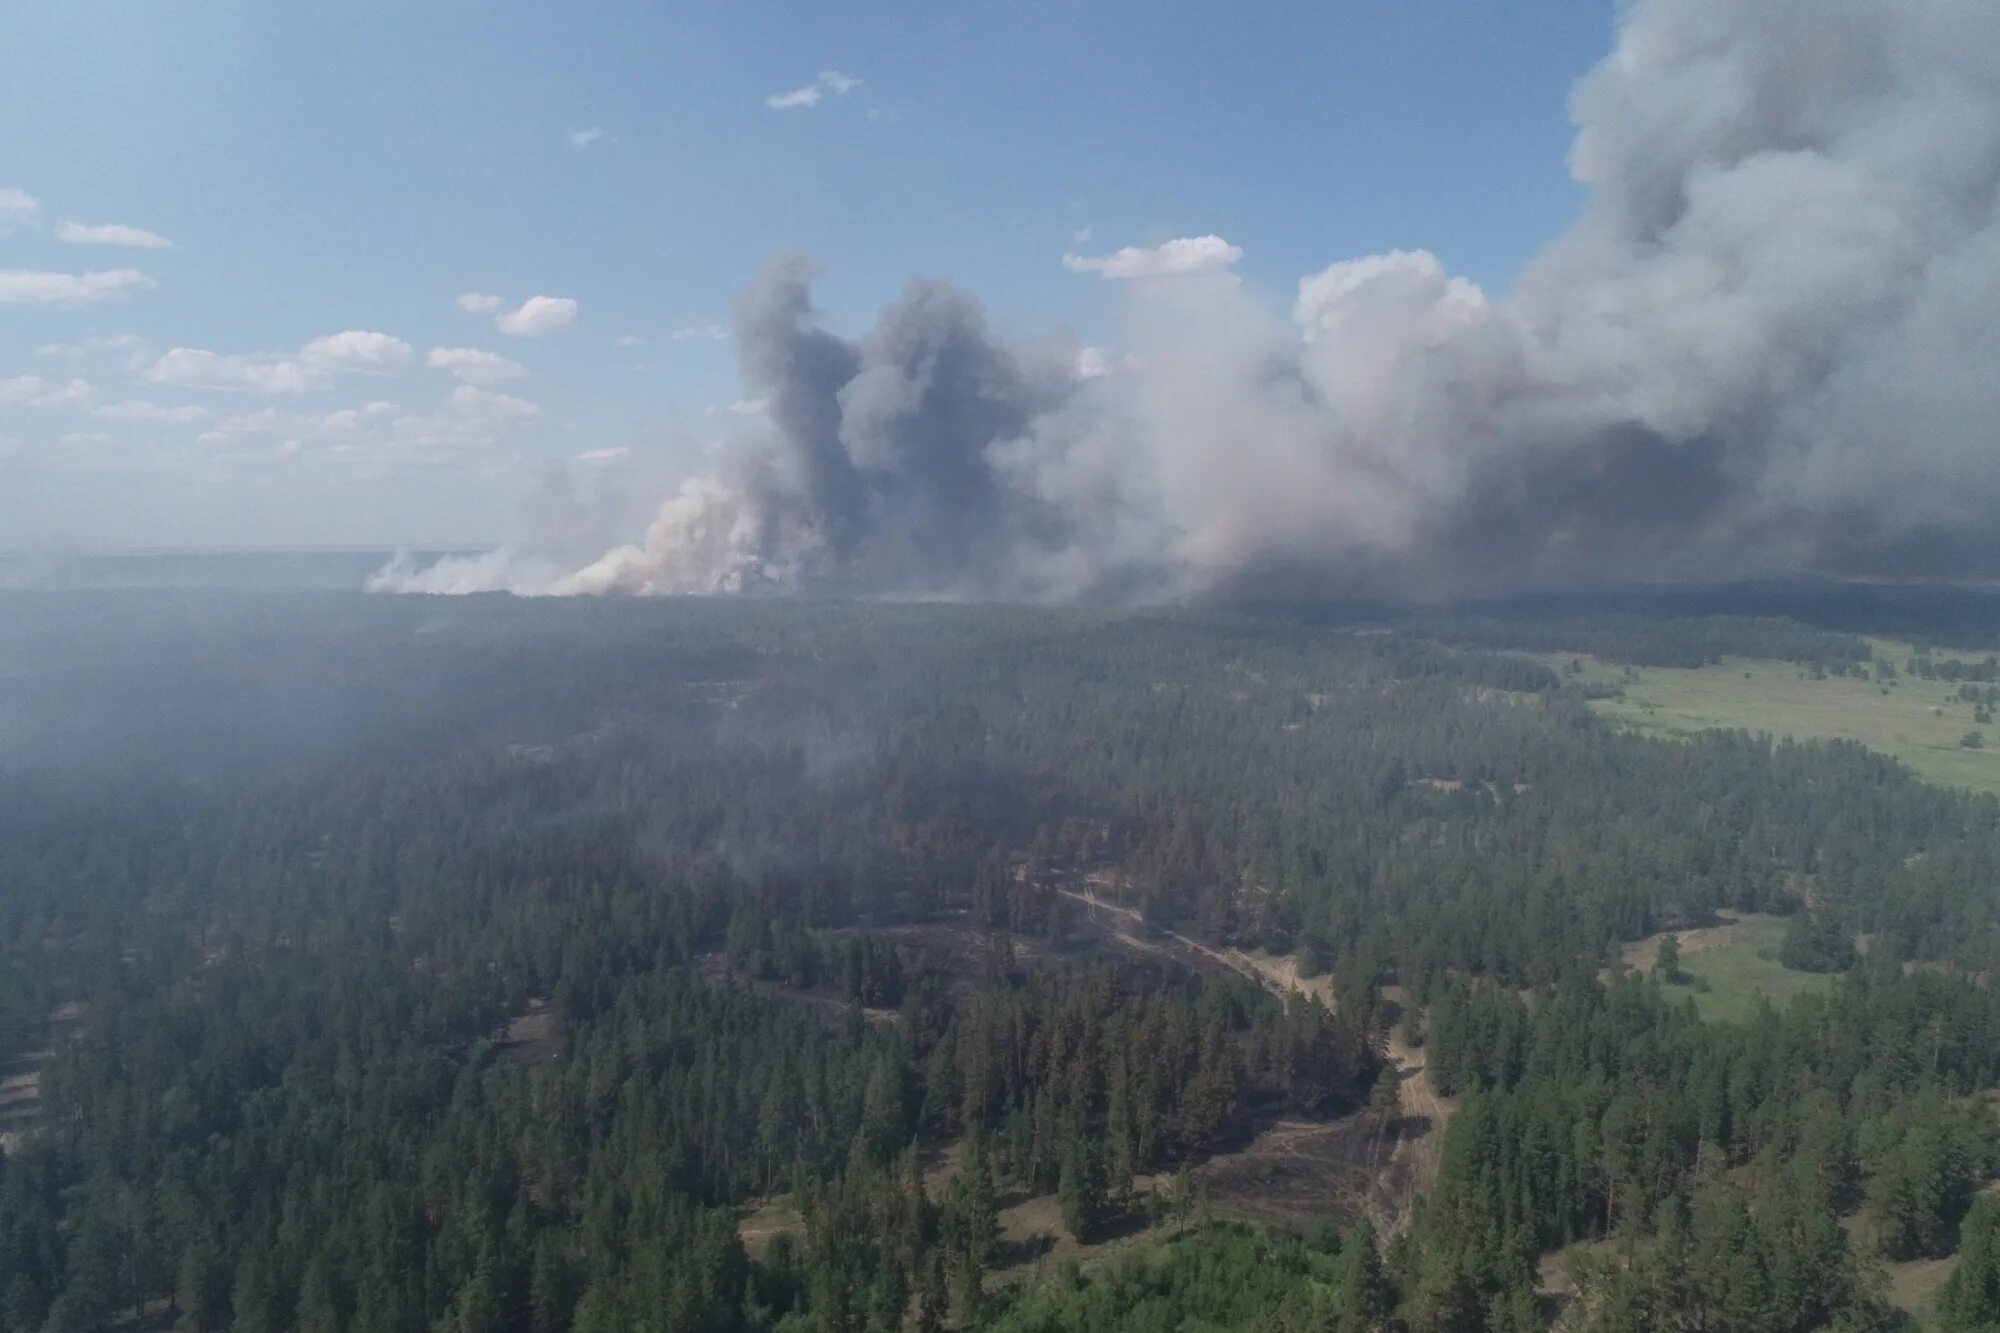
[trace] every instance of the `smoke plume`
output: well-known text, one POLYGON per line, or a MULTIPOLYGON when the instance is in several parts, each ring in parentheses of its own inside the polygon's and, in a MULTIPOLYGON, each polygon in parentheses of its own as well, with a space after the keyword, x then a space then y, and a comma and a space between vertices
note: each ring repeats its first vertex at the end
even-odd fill
POLYGON ((1014 346, 990 332, 975 300, 941 282, 916 281, 857 343, 815 322, 805 259, 774 258, 739 302, 735 323, 747 391, 768 401, 768 423, 663 504, 640 542, 563 569, 513 554, 378 575, 378 588, 655 593, 773 588, 947 596, 1185 598, 1371 589, 1416 591, 1664 573, 1699 575, 1801 567, 1903 572, 1957 570, 2000 550, 2000 5, 1981 0, 1643 0, 1625 11, 1615 51, 1574 90, 1572 172, 1590 189, 1583 215, 1494 300, 1423 252, 1395 252, 1335 264, 1302 280, 1290 312, 1273 311, 1226 270, 1236 248, 1210 236, 1152 264, 1138 250, 1071 266, 1127 280, 1130 328, 1116 357, 1083 356, 1064 340, 1014 346))

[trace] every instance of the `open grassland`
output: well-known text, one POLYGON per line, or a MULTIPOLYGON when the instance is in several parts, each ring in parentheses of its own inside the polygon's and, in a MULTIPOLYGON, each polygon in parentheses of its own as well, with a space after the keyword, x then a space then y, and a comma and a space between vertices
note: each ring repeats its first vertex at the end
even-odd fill
POLYGON ((1807 667, 1780 661, 1734 658, 1700 668, 1628 667, 1585 656, 1537 655, 1567 680, 1619 684, 1624 696, 1593 703, 1602 714, 1650 735, 1685 736, 1710 728, 1735 728, 1803 739, 1828 738, 1850 739, 1902 761, 1921 777, 1932 782, 2000 794, 2000 726, 1979 728, 1971 705, 1955 698, 1958 685, 1916 678, 1901 671, 1912 652, 1908 644, 1873 639, 1876 655, 1898 667, 1898 679, 1885 684, 1832 675, 1816 679, 1807 667), (1972 750, 1960 744, 1968 731, 1985 731, 1985 747, 1972 750), (1565 670, 1574 661, 1583 665, 1581 677, 1565 670))
POLYGON ((1937 1321, 1936 1308, 1939 1296, 1958 1262, 1956 1254, 1939 1259, 1923 1259, 1899 1262, 1884 1262, 1883 1267, 1887 1282, 1887 1298, 1890 1304, 1913 1318, 1916 1328, 1924 1330, 1943 1330, 1945 1326, 1937 1321))
MULTIPOLYGON (((1832 975, 1797 971, 1783 967, 1776 959, 1787 925, 1786 919, 1768 914, 1724 914, 1721 924, 1675 932, 1680 942, 1682 981, 1664 987, 1672 998, 1691 996, 1701 1017, 1714 1022, 1746 1022, 1754 1017, 1761 997, 1781 1007, 1798 994, 1829 988, 1832 975)), ((1626 946, 1622 958, 1627 966, 1650 971, 1657 956, 1659 935, 1626 946)))

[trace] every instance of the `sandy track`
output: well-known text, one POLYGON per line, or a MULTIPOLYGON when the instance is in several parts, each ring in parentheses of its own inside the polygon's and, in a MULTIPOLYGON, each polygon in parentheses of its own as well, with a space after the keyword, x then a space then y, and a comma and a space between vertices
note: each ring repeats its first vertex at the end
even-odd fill
POLYGON ((1408 1168, 1408 1181, 1388 1222, 1393 1231, 1408 1226, 1415 1197, 1433 1186, 1438 1175, 1443 1132, 1456 1107, 1437 1093, 1421 1052, 1407 1045, 1392 1031, 1387 1046, 1388 1057, 1401 1076, 1401 1093, 1405 1122, 1420 1119, 1429 1123, 1424 1132, 1398 1134, 1391 1159, 1408 1168))

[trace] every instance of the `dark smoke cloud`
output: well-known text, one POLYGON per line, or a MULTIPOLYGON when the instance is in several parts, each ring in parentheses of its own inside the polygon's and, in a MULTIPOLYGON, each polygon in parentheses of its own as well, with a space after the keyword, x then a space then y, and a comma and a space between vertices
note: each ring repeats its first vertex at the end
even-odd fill
POLYGON ((991 334, 973 300, 942 283, 916 282, 856 344, 814 322, 806 260, 787 256, 769 263, 736 311, 746 386, 768 400, 770 425, 665 503, 642 541, 556 575, 524 575, 519 557, 384 576, 381 587, 649 593, 779 586, 926 595, 1170 598, 1458 588, 1665 573, 1697 576, 1803 566, 1902 573, 1991 569, 2000 553, 2000 8, 1978 0, 1642 0, 1625 11, 1616 50, 1575 90, 1573 171, 1592 191, 1584 213, 1496 302, 1419 251, 1344 261, 1302 280, 1287 320, 1218 267, 1116 257, 1129 282, 1130 330, 1112 367, 1059 342, 1014 347, 991 334))
MULTIPOLYGON (((914 281, 858 345, 841 340, 813 323, 808 287, 810 264, 798 255, 774 258, 738 303, 736 318, 744 381, 752 394, 764 396, 775 432, 740 483, 758 517, 748 568, 764 573, 776 568, 826 584, 945 591, 967 588, 1006 551, 1019 498, 1004 491, 985 454, 994 444, 1020 436, 1038 416, 1058 406, 1070 386, 1056 349, 1011 349, 990 336, 978 303, 941 281, 914 281)), ((654 550, 646 565, 674 577, 675 551, 654 550)))

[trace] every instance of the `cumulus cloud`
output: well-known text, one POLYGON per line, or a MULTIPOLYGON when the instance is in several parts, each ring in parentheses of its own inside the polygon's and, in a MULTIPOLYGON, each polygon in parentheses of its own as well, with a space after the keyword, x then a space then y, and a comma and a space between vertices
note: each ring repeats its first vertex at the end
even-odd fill
POLYGON ((176 347, 164 353, 147 367, 142 377, 152 383, 270 395, 295 394, 323 388, 339 373, 390 373, 406 365, 414 352, 408 343, 391 335, 372 331, 352 330, 311 339, 296 355, 276 353, 224 354, 204 349, 176 347))
POLYGON ((465 417, 494 423, 532 419, 540 413, 538 404, 515 397, 465 384, 455 388, 448 401, 452 410, 465 417))
POLYGON ((351 330, 312 339, 302 349, 301 358, 308 363, 336 370, 387 370, 406 365, 412 357, 413 349, 409 343, 385 333, 351 330))
POLYGON ((529 298, 519 308, 499 314, 495 322, 500 332, 519 337, 537 337, 567 329, 575 323, 579 303, 569 298, 538 295, 529 298))
POLYGON ((0 304, 75 306, 121 298, 156 284, 142 272, 131 268, 76 273, 24 270, 0 270, 0 304))
POLYGON ((6 187, 0 189, 0 226, 33 221, 40 214, 41 200, 20 188, 6 187))
POLYGON ((136 353, 144 349, 145 340, 134 333, 87 338, 77 343, 43 343, 35 349, 38 356, 80 359, 96 353, 113 351, 136 353))
POLYGON ((167 405, 145 400, 128 400, 120 402, 100 405, 92 409, 92 415, 104 420, 123 423, 178 424, 198 424, 207 420, 211 414, 208 410, 198 405, 167 405))
POLYGON ((344 435, 364 429, 372 423, 396 418, 401 412, 397 404, 382 400, 375 400, 356 407, 336 410, 321 417, 316 425, 318 429, 331 434, 344 435))
POLYGON ((526 373, 525 366, 498 354, 480 349, 449 347, 434 347, 429 350, 425 361, 430 367, 445 369, 461 380, 474 384, 488 384, 521 377, 526 373))
POLYGON ((1945 573, 2000 572, 1999 325, 1991 316, 2000 265, 2000 9, 1983 0, 1636 0, 1620 9, 1616 49, 1574 90, 1572 170, 1588 192, 1579 218, 1496 298, 1416 248, 1341 260, 1302 278, 1288 308, 1275 309, 1246 284, 1219 278, 1240 252, 1213 235, 1064 261, 1071 269, 1129 281, 1119 355, 1092 361, 1072 339, 1003 336, 968 295, 940 282, 915 282, 856 340, 821 325, 804 258, 773 259, 737 304, 735 340, 746 398, 769 406, 734 426, 713 464, 666 495, 646 529, 582 562, 559 553, 381 577, 376 586, 584 593, 675 593, 759 588, 1050 598, 1295 598, 1363 590, 1436 591, 1652 574, 1736 574, 1783 568, 1945 573))
POLYGON ((1198 237, 1173 239, 1155 247, 1127 247, 1107 256, 1093 258, 1070 253, 1063 257, 1064 266, 1075 272, 1096 273, 1107 279, 1122 280, 1187 275, 1219 271, 1236 263, 1244 252, 1215 234, 1198 237))
POLYGON ((479 453, 500 444, 508 431, 539 416, 540 407, 532 402, 460 384, 432 411, 407 411, 394 403, 380 400, 327 412, 297 412, 268 408, 222 418, 199 437, 200 442, 213 447, 236 449, 275 448, 286 455, 318 450, 347 458, 385 460, 415 453, 433 456, 479 453))
POLYGON ((819 72, 813 82, 792 90, 769 95, 765 100, 767 106, 776 109, 799 109, 817 106, 827 94, 846 95, 862 85, 863 81, 833 69, 819 72))
POLYGON ((570 132, 567 140, 573 149, 586 150, 605 137, 605 130, 599 125, 570 132))
POLYGON ((461 311, 474 314, 496 314, 505 308, 504 298, 494 294, 475 292, 466 292, 456 298, 455 304, 461 311))
POLYGON ((211 429, 199 436, 199 442, 212 446, 235 445, 250 437, 272 437, 296 448, 312 443, 352 447, 384 429, 402 414, 398 405, 385 401, 372 401, 363 405, 321 413, 288 412, 273 408, 231 415, 216 422, 211 429))
POLYGON ((85 224, 73 221, 64 221, 56 230, 56 238, 64 243, 106 245, 130 248, 153 249, 173 248, 173 242, 158 234, 145 229, 121 224, 85 224))
POLYGON ((0 405, 49 409, 85 406, 93 399, 94 388, 88 380, 51 381, 32 374, 0 380, 0 405))
POLYGON ((205 389, 236 390, 262 394, 287 394, 304 392, 324 385, 325 373, 299 360, 275 356, 227 355, 204 349, 174 348, 162 354, 144 373, 144 379, 153 383, 205 389))
POLYGON ((197 424, 209 418, 208 410, 194 405, 168 405, 145 400, 129 400, 112 403, 99 403, 96 387, 87 379, 75 378, 65 381, 54 381, 31 375, 0 380, 0 405, 82 413, 107 421, 129 424, 197 424))

